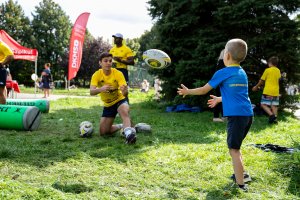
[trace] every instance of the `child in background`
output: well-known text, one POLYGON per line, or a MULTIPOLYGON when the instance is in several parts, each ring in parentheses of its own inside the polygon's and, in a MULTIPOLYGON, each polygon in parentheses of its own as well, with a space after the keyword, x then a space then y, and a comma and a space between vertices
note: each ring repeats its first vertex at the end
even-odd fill
POLYGON ((280 71, 277 66, 278 66, 278 57, 273 57, 269 58, 268 63, 268 67, 264 72, 262 76, 257 85, 252 88, 252 91, 258 91, 264 84, 263 94, 261 100, 261 106, 265 112, 269 115, 269 120, 267 121, 271 124, 276 124, 277 122, 277 117, 279 102, 279 81, 281 77, 281 75, 280 71))

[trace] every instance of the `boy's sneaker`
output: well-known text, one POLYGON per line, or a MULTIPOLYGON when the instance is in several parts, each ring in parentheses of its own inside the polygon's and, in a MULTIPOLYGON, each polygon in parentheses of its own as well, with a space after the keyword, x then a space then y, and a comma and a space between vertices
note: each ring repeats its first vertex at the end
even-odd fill
POLYGON ((239 190, 243 192, 248 192, 248 185, 246 184, 242 185, 244 186, 240 186, 238 185, 239 190))
POLYGON ((271 115, 269 118, 269 122, 268 120, 269 124, 277 124, 278 122, 277 121, 277 117, 275 115, 271 115))
MULTIPOLYGON (((247 183, 252 181, 252 180, 248 172, 244 172, 244 183, 247 183)), ((231 174, 233 175, 229 178, 233 179, 234 183, 235 181, 236 183, 235 174, 231 174)))

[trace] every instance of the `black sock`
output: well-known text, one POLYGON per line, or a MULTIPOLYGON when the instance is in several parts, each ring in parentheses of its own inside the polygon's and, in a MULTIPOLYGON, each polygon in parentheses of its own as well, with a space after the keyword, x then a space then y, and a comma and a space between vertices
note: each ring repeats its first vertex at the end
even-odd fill
POLYGON ((239 188, 243 188, 245 185, 244 184, 242 185, 238 184, 239 188))

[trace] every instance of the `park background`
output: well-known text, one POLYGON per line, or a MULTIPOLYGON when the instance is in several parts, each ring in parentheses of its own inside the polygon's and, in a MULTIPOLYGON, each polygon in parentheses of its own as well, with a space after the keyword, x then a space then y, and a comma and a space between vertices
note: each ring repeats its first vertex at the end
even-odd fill
MULTIPOLYGON (((260 143, 274 143, 286 146, 299 147, 299 121, 284 108, 293 108, 294 103, 299 101, 299 95, 291 96, 286 94, 285 87, 289 84, 299 84, 299 10, 300 4, 299 0, 285 1, 274 0, 270 1, 191 1, 187 0, 167 1, 149 0, 149 14, 153 19, 153 27, 138 38, 127 38, 126 43, 136 54, 136 65, 130 67, 131 80, 130 85, 135 89, 144 78, 150 79, 156 76, 163 81, 163 97, 160 102, 152 101, 152 94, 139 94, 138 90, 132 90, 132 114, 134 119, 152 124, 154 130, 152 135, 141 135, 137 146, 124 146, 120 138, 101 139, 94 135, 93 139, 84 140, 78 137, 78 124, 87 119, 98 124, 100 108, 98 98, 90 97, 83 100, 76 98, 66 98, 51 102, 51 112, 44 115, 40 129, 35 132, 22 132, 10 130, 1 130, 1 146, 0 153, 2 178, 0 184, 2 198, 10 199, 86 199, 96 199, 102 195, 104 199, 114 198, 119 199, 233 199, 237 198, 252 199, 300 199, 299 189, 300 163, 299 153, 291 154, 270 154, 254 148, 249 144, 260 143), (206 103, 208 96, 200 97, 179 98, 176 94, 176 89, 180 83, 193 87, 204 85, 213 74, 219 54, 228 40, 237 37, 244 39, 249 45, 248 56, 242 64, 249 77, 249 88, 255 84, 266 67, 262 61, 274 55, 280 58, 279 70, 287 73, 287 78, 281 81, 282 106, 279 125, 274 127, 267 126, 264 116, 257 116, 251 132, 245 143, 245 151, 246 163, 255 180, 249 194, 241 194, 231 189, 229 177, 232 172, 225 145, 226 135, 224 124, 212 124, 212 113, 165 113, 166 106, 182 103, 199 106, 206 110, 206 103), (169 54, 172 60, 172 65, 162 70, 149 69, 142 61, 141 56, 144 51, 152 48, 161 49, 169 54)), ((25 16, 21 6, 16 2, 9 0, 1 4, 0 29, 4 30, 22 45, 31 48, 36 48, 39 52, 38 73, 42 72, 44 63, 48 62, 52 64, 51 70, 56 84, 55 93, 72 94, 88 97, 88 88, 91 75, 99 68, 98 60, 99 54, 110 49, 113 43, 100 37, 95 37, 87 31, 83 51, 83 57, 80 70, 72 83, 83 89, 71 91, 64 90, 64 79, 67 74, 69 40, 72 27, 72 22, 58 4, 50 0, 44 0, 35 9, 31 19, 25 16)), ((34 71, 34 63, 26 61, 13 61, 9 67, 14 79, 26 87, 33 87, 31 76, 34 71)), ((261 93, 250 93, 252 103, 258 103, 261 93)), ((34 90, 24 88, 24 92, 34 90)))

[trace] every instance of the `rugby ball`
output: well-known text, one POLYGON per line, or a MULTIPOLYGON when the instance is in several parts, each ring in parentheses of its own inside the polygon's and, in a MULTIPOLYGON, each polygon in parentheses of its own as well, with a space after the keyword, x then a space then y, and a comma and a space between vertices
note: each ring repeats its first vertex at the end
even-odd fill
POLYGON ((156 49, 150 49, 146 51, 145 51, 142 56, 145 63, 150 67, 155 69, 159 69, 164 68, 170 65, 171 64, 171 60, 169 56, 163 51, 156 49))
POLYGON ((84 121, 80 123, 79 127, 80 137, 91 137, 93 132, 93 126, 91 122, 87 121, 84 121))

